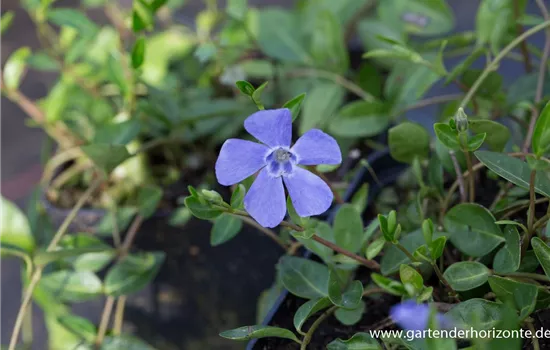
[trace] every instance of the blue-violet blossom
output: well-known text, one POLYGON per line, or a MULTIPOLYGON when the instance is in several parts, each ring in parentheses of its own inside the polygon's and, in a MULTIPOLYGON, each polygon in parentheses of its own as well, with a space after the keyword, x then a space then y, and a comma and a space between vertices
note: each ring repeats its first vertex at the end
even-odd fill
POLYGON ((329 208, 333 199, 333 195, 328 185, 319 177, 299 166, 305 166, 323 164, 340 164, 342 159, 340 148, 334 138, 317 129, 310 130, 301 136, 294 145, 290 148, 292 135, 292 117, 288 108, 258 111, 247 118, 244 123, 245 129, 263 144, 239 139, 227 139, 222 147, 215 168, 216 176, 220 184, 227 186, 235 184, 260 171, 244 199, 244 206, 247 212, 260 224, 265 227, 276 227, 286 216, 286 199, 283 182, 287 189, 297 214, 302 217, 306 217, 321 214, 329 208))
MULTIPOLYGON (((392 307, 390 311, 390 316, 397 325, 406 330, 417 331, 426 330, 428 327, 429 319, 431 310, 429 304, 419 304, 414 300, 408 300, 392 307)), ((445 315, 437 312, 435 315, 439 328, 450 328, 451 324, 450 320, 445 315)))

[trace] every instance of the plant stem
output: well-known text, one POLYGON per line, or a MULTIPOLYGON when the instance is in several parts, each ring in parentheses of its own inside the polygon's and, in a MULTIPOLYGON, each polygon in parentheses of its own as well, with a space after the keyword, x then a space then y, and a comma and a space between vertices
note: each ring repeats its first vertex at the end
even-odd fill
POLYGON ((535 231, 541 227, 546 223, 547 223, 550 218, 550 214, 547 214, 545 215, 534 223, 533 228, 535 231))
POLYGON ((435 262, 431 264, 433 265, 432 266, 434 270, 434 271, 441 282, 451 293, 454 298, 458 301, 460 301, 457 293, 450 285, 441 272, 441 271, 435 262))
POLYGON ((512 273, 495 273, 495 274, 506 277, 512 277, 525 278, 542 281, 546 282, 550 282, 550 278, 549 278, 545 275, 538 274, 534 273, 518 272, 514 272, 512 273))
POLYGON ((475 200, 475 178, 473 169, 471 156, 471 152, 467 151, 464 151, 468 169, 468 173, 472 175, 468 175, 469 191, 469 201, 473 203, 475 200))
POLYGON ((419 260, 411 254, 401 243, 397 242, 398 243, 393 243, 396 247, 404 253, 411 261, 412 262, 416 262, 419 260))
POLYGON ((301 344, 300 350, 305 350, 307 349, 307 345, 309 344, 314 333, 323 321, 333 314, 338 308, 337 306, 333 306, 328 309, 320 316, 316 319, 307 332, 301 344))
POLYGON ((97 348, 99 348, 103 341, 106 334, 107 328, 110 320, 111 314, 116 297, 108 296, 105 303, 98 330, 96 338, 94 342, 97 348))
POLYGON ((115 315, 113 329, 113 334, 116 335, 120 335, 122 328, 124 316, 125 301, 126 303, 127 298, 125 295, 121 295, 123 296, 118 297, 115 311, 115 315))
MULTIPOLYGON (((449 153, 451 159, 457 176, 457 182, 459 187, 459 191, 462 203, 466 202, 467 198, 466 189, 463 175, 459 164, 454 151, 451 150, 449 153)), ((468 172, 469 173, 470 172, 470 168, 468 172)))
POLYGON ((499 62, 511 51, 519 44, 532 35, 550 26, 550 20, 546 20, 546 21, 536 26, 529 29, 516 38, 499 53, 483 71, 478 78, 474 83, 462 101, 460 107, 464 108, 470 101, 485 79, 487 78, 491 71, 495 70, 498 66, 499 62))
POLYGON ((535 199, 536 201, 535 193, 535 189, 534 189, 536 177, 536 170, 532 170, 530 175, 529 192, 530 197, 529 201, 528 218, 527 226, 528 232, 526 232, 523 238, 523 242, 521 252, 522 258, 525 254, 531 238, 534 232, 535 207, 535 199))
POLYGON ((245 217, 241 215, 238 215, 239 219, 240 219, 245 223, 249 225, 254 227, 259 230, 274 241, 281 247, 285 250, 285 251, 289 249, 289 246, 273 231, 260 225, 254 220, 248 217, 245 217))
MULTIPOLYGON (((15 321, 14 328, 10 340, 8 350, 15 350, 21 328, 23 323, 27 308, 30 306, 32 298, 33 292, 41 278, 43 266, 37 266, 32 275, 29 284, 25 290, 25 293, 15 321)), ((62 223, 46 250, 48 252, 53 251, 68 229, 70 224, 74 219, 79 211, 103 181, 103 178, 97 178, 90 186, 78 201, 62 223)))
POLYGON ((526 323, 528 327, 532 334, 532 340, 533 350, 540 350, 539 342, 537 337, 535 336, 536 332, 532 322, 528 321, 526 323))
MULTIPOLYGON (((513 3, 514 20, 516 24, 516 35, 520 35, 524 32, 523 27, 518 21, 521 15, 520 10, 519 0, 514 0, 513 3)), ((532 67, 526 41, 522 41, 520 48, 523 58, 526 73, 530 73, 532 71, 532 67)))

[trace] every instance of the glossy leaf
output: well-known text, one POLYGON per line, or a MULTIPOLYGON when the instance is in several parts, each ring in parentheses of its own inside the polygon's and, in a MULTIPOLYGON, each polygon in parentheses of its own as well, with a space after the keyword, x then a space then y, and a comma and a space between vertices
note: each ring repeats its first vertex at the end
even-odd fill
POLYGON ((550 247, 543 241, 537 237, 533 237, 531 240, 531 244, 533 248, 536 255, 537 259, 542 267, 546 274, 546 275, 550 277, 550 247))
POLYGON ((327 350, 381 350, 382 348, 376 339, 372 338, 369 334, 361 332, 354 334, 350 339, 344 340, 339 338, 333 341, 327 345, 327 350))
MULTIPOLYGON (((519 159, 504 154, 487 151, 478 151, 474 153, 480 161, 491 170, 500 176, 518 186, 525 189, 529 189, 530 175, 531 170, 527 163, 519 159)), ((537 172, 534 187, 536 192, 547 197, 550 197, 550 179, 543 173, 537 172)))
POLYGON ((520 245, 521 241, 520 234, 515 226, 507 225, 503 231, 503 235, 506 241, 505 245, 498 251, 494 258, 493 265, 494 270, 499 273, 508 273, 517 271, 520 265, 521 257, 520 245))
POLYGON ((344 249, 355 252, 360 249, 363 236, 363 223, 360 214, 352 204, 343 204, 338 210, 335 217, 333 226, 335 243, 344 249))
POLYGON ((398 161, 411 164, 415 157, 421 158, 422 159, 427 157, 429 153, 429 149, 430 137, 427 131, 423 127, 418 124, 409 122, 404 122, 388 130, 388 135, 389 145, 391 156, 398 161))
POLYGON ((473 133, 478 134, 486 133, 485 143, 488 145, 491 151, 501 152, 506 145, 511 135, 511 134, 508 128, 500 123, 490 120, 469 120, 468 124, 469 128, 473 133))
POLYGON ((294 122, 297 118, 300 112, 302 104, 307 94, 303 93, 286 102, 283 106, 283 108, 287 108, 291 111, 292 117, 292 121, 294 122))
POLYGON ((246 189, 243 184, 239 184, 235 189, 232 194, 230 201, 230 204, 233 209, 238 209, 242 208, 243 204, 244 197, 246 193, 246 189))
POLYGON ((430 252, 431 258, 434 260, 438 259, 443 253, 447 239, 444 235, 434 240, 430 243, 428 247, 430 252))
POLYGON ((537 119, 532 139, 532 148, 535 153, 540 156, 549 151, 550 143, 550 138, 546 134, 550 134, 550 102, 548 102, 540 113, 539 117, 537 119))
POLYGON ((357 323, 361 320, 363 315, 365 311, 366 306, 364 301, 360 301, 359 306, 356 308, 351 310, 340 308, 335 311, 335 316, 339 322, 343 324, 348 326, 353 325, 357 323))
POLYGON ((403 285, 399 282, 383 276, 376 273, 372 273, 371 276, 373 282, 377 284, 380 288, 384 289, 387 293, 392 294, 398 296, 403 296, 407 294, 403 285))
POLYGON ((436 136, 441 143, 446 147, 452 150, 460 150, 460 145, 456 131, 452 130, 448 124, 442 123, 434 123, 434 129, 436 136))
POLYGON ((185 205, 191 212, 197 218, 205 220, 214 219, 220 216, 223 213, 220 210, 211 208, 210 204, 202 203, 197 197, 187 196, 184 201, 185 205))
POLYGON ((371 260, 378 255, 383 248, 386 242, 386 239, 382 236, 381 236, 369 244, 366 250, 366 258, 370 260, 371 260))
POLYGON ((523 319, 533 312, 534 310, 538 292, 537 286, 533 284, 524 283, 501 277, 495 276, 490 276, 488 281, 492 291, 493 291, 499 300, 504 303, 515 308, 519 311, 520 319, 523 319))
POLYGON ((108 174, 124 161, 131 157, 131 156, 126 147, 122 145, 102 144, 92 144, 85 146, 81 146, 81 150, 100 168, 108 174))
POLYGON ((49 274, 43 275, 39 283, 41 287, 46 289, 61 301, 72 302, 79 302, 92 299, 100 295, 104 289, 101 281, 94 272, 86 271, 79 271, 61 270, 49 274))
POLYGON ((255 89, 253 85, 247 81, 238 81, 235 83, 238 89, 244 94, 248 96, 252 96, 252 95, 256 89, 255 89))
POLYGON ((330 271, 329 276, 328 293, 330 301, 335 305, 347 309, 353 309, 357 308, 362 296, 363 290, 363 284, 359 281, 354 281, 350 284, 348 288, 344 290, 342 284, 338 275, 336 272, 330 271))
POLYGON ((211 231, 210 240, 210 244, 213 246, 217 246, 222 244, 230 240, 236 236, 240 232, 242 228, 242 220, 236 217, 225 213, 215 219, 214 224, 211 231))
POLYGON ((311 316, 320 311, 327 308, 333 304, 326 296, 322 298, 314 299, 310 300, 299 307, 297 311, 295 312, 293 320, 294 326, 299 333, 303 325, 311 316))
POLYGON ((471 261, 464 261, 462 262, 458 262, 453 264, 446 269, 443 275, 454 290, 459 291, 466 291, 482 285, 487 282, 489 274, 489 269, 484 265, 480 263, 471 261))
MULTIPOLYGON (((385 250, 385 254, 382 256, 381 263, 381 273, 384 275, 389 275, 398 272, 401 264, 409 264, 411 261, 402 251, 392 244, 385 250)), ((410 252, 414 252, 425 243, 421 230, 416 230, 403 236, 399 241, 402 246, 410 252)), ((434 238, 439 238, 442 234, 438 232, 434 233, 434 238)))
POLYGON ((85 318, 76 315, 69 314, 58 317, 57 321, 64 327, 72 333, 88 342, 93 342, 97 334, 97 330, 94 324, 89 320, 85 318))
MULTIPOLYGON (((359 22, 358 29, 358 33, 364 48, 366 52, 377 49, 391 49, 391 44, 380 39, 381 36, 395 40, 399 42, 404 42, 406 37, 404 30, 398 26, 393 26, 390 24, 378 19, 364 19, 359 22)), ((385 67, 390 67, 395 64, 395 60, 379 59, 375 59, 376 63, 385 67)))
POLYGON ((400 266, 400 270, 399 274, 401 281, 407 290, 407 285, 410 285, 415 293, 419 292, 424 288, 422 275, 418 272, 413 267, 404 264, 400 266))
POLYGON ((35 241, 30 228, 27 218, 16 205, 6 199, 2 195, 0 205, 1 224, 0 233, 1 246, 8 245, 18 248, 27 253, 31 253, 35 247, 35 241))
POLYGON ((503 314, 503 305, 501 304, 477 298, 473 298, 460 303, 451 309, 446 315, 456 322, 456 326, 466 330, 472 327, 477 330, 487 330, 492 329, 497 325, 503 314))
POLYGON ((287 256, 282 257, 277 265, 281 280, 286 289, 293 294, 302 298, 311 299, 328 296, 328 290, 329 270, 325 265, 306 259, 302 258, 287 256))
POLYGON ((355 101, 348 104, 341 109, 332 120, 329 126, 329 131, 336 136, 347 137, 367 137, 376 135, 382 132, 389 124, 389 117, 384 105, 380 102, 355 101))
POLYGON ((451 233, 450 238, 451 242, 462 252, 470 256, 479 257, 486 255, 500 244, 505 241, 499 227, 495 223, 495 219, 489 210, 480 205, 471 203, 464 203, 455 206, 448 211, 444 219, 444 225, 447 231, 451 233))
POLYGON ((132 254, 125 257, 110 268, 104 280, 105 286, 105 294, 113 296, 118 296, 130 294, 139 291, 149 283, 156 275, 164 260, 164 253, 160 252, 148 253, 132 254))
POLYGON ((481 147, 487 135, 486 133, 479 133, 481 134, 477 134, 469 139, 468 142, 467 147, 468 151, 472 152, 475 151, 481 147))
POLYGON ((318 84, 308 93, 303 102, 302 115, 299 121, 300 128, 299 126, 300 135, 315 127, 321 127, 328 122, 327 121, 332 120, 334 114, 343 101, 345 93, 344 89, 340 86, 334 83, 328 82, 323 82, 318 84))
POLYGON ((7 89, 17 89, 21 82, 21 80, 26 68, 26 62, 27 58, 31 55, 31 50, 27 47, 20 47, 10 55, 5 64, 3 70, 3 83, 7 89))
POLYGON ((253 326, 248 326, 240 327, 235 329, 222 332, 220 334, 221 337, 234 340, 245 340, 268 337, 273 337, 289 339, 297 342, 298 340, 294 333, 289 330, 277 327, 257 325, 253 326))

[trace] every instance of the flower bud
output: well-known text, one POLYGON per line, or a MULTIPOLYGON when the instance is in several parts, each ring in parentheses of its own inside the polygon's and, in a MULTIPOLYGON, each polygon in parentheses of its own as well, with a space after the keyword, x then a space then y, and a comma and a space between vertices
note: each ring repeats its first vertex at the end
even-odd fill
POLYGON ((207 190, 203 189, 201 192, 202 196, 208 201, 212 203, 216 203, 218 204, 223 203, 223 200, 220 194, 215 191, 211 190, 207 190))
POLYGON ((460 133, 460 132, 464 132, 468 130, 468 118, 463 109, 464 108, 459 108, 456 114, 454 119, 457 131, 460 133))

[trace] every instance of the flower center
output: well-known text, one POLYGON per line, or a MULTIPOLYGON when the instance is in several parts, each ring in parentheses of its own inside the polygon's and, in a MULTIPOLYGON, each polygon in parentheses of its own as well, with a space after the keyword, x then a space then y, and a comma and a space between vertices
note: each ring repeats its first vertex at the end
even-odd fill
POLYGON ((296 161, 296 156, 291 152, 287 149, 283 148, 277 148, 272 151, 266 158, 266 160, 271 177, 272 176, 276 177, 291 173, 293 169, 294 164, 296 161))

